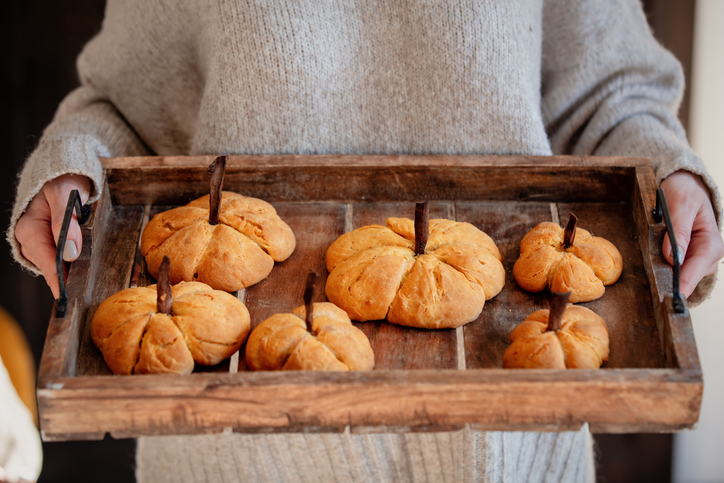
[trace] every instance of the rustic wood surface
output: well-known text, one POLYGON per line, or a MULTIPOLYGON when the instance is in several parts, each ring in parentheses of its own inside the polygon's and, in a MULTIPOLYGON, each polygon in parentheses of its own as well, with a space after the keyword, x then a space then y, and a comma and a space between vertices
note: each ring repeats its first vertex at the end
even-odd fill
MULTIPOLYGON (((314 292, 313 301, 318 302, 325 301, 324 288, 327 276, 324 259, 327 247, 344 232, 346 206, 339 204, 322 203, 318 204, 282 204, 274 204, 278 214, 290 227, 295 234, 296 242, 295 252, 285 261, 276 264, 269 276, 259 283, 246 289, 247 293, 245 302, 250 312, 252 325, 252 330, 263 321, 277 313, 291 313, 293 309, 303 304, 303 295, 308 272, 311 268, 321 275, 314 292)), ((243 345, 240 351, 239 371, 246 370, 243 345)))
MULTIPOLYGON (((574 201, 613 201, 629 199, 633 181, 632 173, 636 166, 644 166, 648 161, 640 158, 552 157, 537 157, 453 156, 438 155, 430 156, 228 156, 224 189, 240 192, 272 202, 287 201, 338 201, 353 202, 361 200, 392 201, 417 201, 423 199, 462 200, 511 200, 556 201, 563 199, 574 201), (567 178, 567 183, 553 183, 562 176, 567 178), (516 176, 511 176, 511 167, 517 168, 516 176)), ((209 191, 205 163, 215 158, 206 156, 189 159, 174 157, 151 157, 106 159, 101 161, 107 175, 114 204, 185 204, 187 198, 199 197, 209 191)))
POLYGON ((532 202, 457 202, 456 207, 457 219, 474 225, 489 235, 495 242, 503 257, 503 263, 506 273, 505 285, 501 293, 487 302, 479 318, 464 327, 466 367, 470 369, 483 368, 502 368, 502 357, 509 344, 510 332, 531 313, 538 309, 548 307, 548 293, 532 294, 521 289, 515 282, 512 272, 513 266, 519 255, 520 240, 531 229, 541 222, 551 220, 550 203, 532 202))
POLYGON ((143 206, 124 206, 114 208, 106 222, 107 226, 107 233, 104 243, 99 251, 101 263, 99 269, 96 270, 90 299, 83 315, 83 329, 76 370, 78 376, 90 375, 111 374, 104 361, 100 352, 92 341, 90 334, 91 321, 97 307, 107 298, 121 290, 129 287, 143 214, 143 206))
MULTIPOLYGON (((588 421, 595 432, 673 431, 694 425, 698 417, 703 385, 689 314, 674 316, 668 308, 671 271, 661 255, 662 228, 651 220, 653 173, 647 160, 624 158, 432 156, 229 156, 225 188, 270 200, 297 237, 297 249, 287 261, 277 264, 267 279, 239 294, 251 312, 253 328, 270 315, 300 306, 307 271, 312 268, 322 275, 314 300, 324 300, 326 248, 344 232, 394 216, 413 217, 415 200, 431 199, 431 216, 470 222, 490 235, 502 252, 507 281, 502 293, 487 302, 479 319, 457 330, 429 331, 399 327, 379 320, 356 324, 369 336, 376 358, 375 371, 362 373, 246 373, 243 349, 231 359, 209 368, 197 367, 191 376, 112 377, 88 335, 92 314, 102 300, 131 283, 141 226, 148 217, 204 194, 208 156, 106 159, 108 189, 94 215, 106 218, 83 232, 93 238, 69 272, 69 293, 74 293, 67 320, 51 320, 40 370, 38 395, 43 435, 46 440, 102 438, 107 431, 117 437, 157 434, 214 432, 230 427, 244 432, 340 431, 349 426, 353 432, 453 430, 469 423, 479 429, 568 431, 588 421), (615 243, 624 257, 624 275, 597 301, 584 304, 604 317, 611 333, 611 358, 601 371, 545 371, 500 369, 511 330, 535 309, 547 307, 547 291, 532 295, 518 288, 511 274, 523 235, 541 221, 567 219, 568 210, 575 210, 580 226, 615 243)), ((154 283, 141 259, 138 285, 154 283)))
POLYGON ((688 371, 666 369, 554 370, 522 370, 487 369, 483 370, 441 370, 346 372, 250 372, 243 374, 194 374, 189 376, 95 377, 59 379, 62 390, 41 389, 41 427, 53 429, 52 433, 66 435, 75 432, 87 434, 101 427, 116 437, 128 437, 132 435, 213 432, 229 427, 240 432, 274 429, 296 431, 311 427, 337 431, 341 427, 397 426, 438 427, 472 423, 479 429, 538 430, 575 429, 585 422, 596 432, 638 432, 671 431, 691 426, 699 415, 691 406, 701 403, 701 385, 690 383, 692 376, 688 371))

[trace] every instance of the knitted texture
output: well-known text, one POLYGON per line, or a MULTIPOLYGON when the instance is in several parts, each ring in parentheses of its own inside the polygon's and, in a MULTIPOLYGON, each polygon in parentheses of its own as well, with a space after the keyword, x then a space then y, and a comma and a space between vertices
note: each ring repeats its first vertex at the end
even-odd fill
POLYGON ((637 0, 588 1, 558 0, 383 2, 296 1, 292 2, 176 2, 169 0, 109 1, 102 32, 86 46, 77 63, 82 86, 68 96, 23 169, 7 237, 17 261, 37 275, 39 270, 21 255, 14 234, 16 222, 46 181, 66 173, 86 174, 93 182, 91 201, 97 200, 103 180, 98 156, 214 154, 589 154, 651 157, 659 181, 680 168, 701 175, 711 192, 717 219, 721 220, 720 196, 700 159, 691 150, 675 114, 683 92, 683 73, 675 58, 654 41, 637 0))
POLYGON ((136 456, 137 466, 136 475, 138 483, 245 482, 322 482, 351 483, 355 482, 426 483, 488 482, 503 483, 532 482, 559 482, 582 483, 595 481, 592 438, 585 424, 581 431, 557 433, 503 432, 479 432, 466 429, 454 432, 435 433, 379 434, 350 434, 348 430, 341 434, 266 434, 249 435, 226 433, 212 435, 149 437, 139 439, 136 456))

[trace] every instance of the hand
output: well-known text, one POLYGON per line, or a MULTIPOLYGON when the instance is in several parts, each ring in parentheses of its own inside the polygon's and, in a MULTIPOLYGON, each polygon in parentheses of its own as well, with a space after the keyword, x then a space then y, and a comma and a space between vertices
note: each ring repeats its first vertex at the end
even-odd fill
MULTIPOLYGON (((683 296, 688 298, 702 278, 716 271, 718 262, 724 255, 724 243, 718 229, 708 190, 699 176, 685 171, 677 171, 660 183, 665 192, 672 220, 675 235, 680 254, 681 269, 680 274, 680 290, 683 296)), ((663 253, 667 261, 673 265, 670 240, 667 233, 663 243, 663 253)))
MULTIPOLYGON (((88 201, 90 191, 91 181, 86 176, 67 174, 46 183, 40 191, 31 201, 26 210, 17 223, 15 235, 23 255, 41 271, 55 298, 59 297, 59 290, 56 270, 55 253, 69 195, 73 189, 77 189, 80 194, 82 204, 88 201)), ((74 261, 78 256, 82 248, 82 237, 75 211, 69 227, 63 255, 64 261, 74 261)))

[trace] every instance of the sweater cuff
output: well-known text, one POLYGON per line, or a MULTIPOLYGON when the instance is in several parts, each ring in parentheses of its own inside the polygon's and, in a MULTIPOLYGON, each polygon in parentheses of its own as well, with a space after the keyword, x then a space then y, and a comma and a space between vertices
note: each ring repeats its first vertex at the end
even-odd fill
POLYGON ((30 202, 40 191, 47 182, 66 174, 76 174, 88 177, 91 181, 91 187, 90 196, 87 203, 92 203, 98 200, 103 187, 103 171, 98 158, 111 156, 108 150, 94 137, 87 135, 62 136, 49 140, 42 140, 39 146, 29 158, 20 175, 15 203, 12 212, 9 228, 6 234, 14 258, 24 268, 34 275, 41 275, 40 271, 35 265, 22 255, 19 244, 15 236, 17 222, 26 210, 30 202))

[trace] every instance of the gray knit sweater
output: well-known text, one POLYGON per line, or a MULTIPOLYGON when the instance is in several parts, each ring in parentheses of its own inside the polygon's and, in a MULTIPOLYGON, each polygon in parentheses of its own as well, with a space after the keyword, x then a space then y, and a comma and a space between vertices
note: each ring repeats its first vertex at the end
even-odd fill
MULTIPOLYGON (((637 0, 346 0, 205 0, 182 2, 167 0, 109 0, 102 31, 85 48, 77 63, 82 85, 65 99, 23 170, 8 235, 15 257, 28 269, 38 272, 20 253, 13 234, 16 221, 45 182, 65 173, 85 174, 94 181, 91 201, 97 199, 102 180, 98 156, 196 154, 343 153, 579 154, 646 156, 653 160, 658 181, 680 168, 701 175, 712 192, 717 219, 721 219, 719 195, 699 158, 691 150, 675 114, 683 91, 683 72, 673 56, 654 41, 637 0)), ((325 481, 579 481, 592 479, 590 436, 585 427, 579 432, 557 434, 460 432, 428 435, 364 435, 213 436, 141 438, 138 448, 138 481, 244 481, 248 480, 325 481)))

